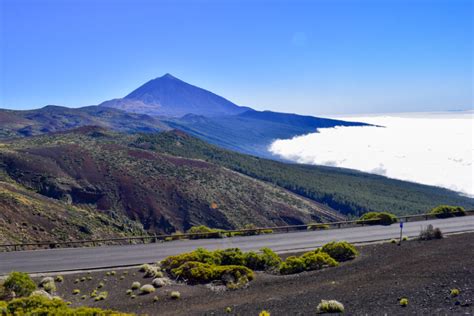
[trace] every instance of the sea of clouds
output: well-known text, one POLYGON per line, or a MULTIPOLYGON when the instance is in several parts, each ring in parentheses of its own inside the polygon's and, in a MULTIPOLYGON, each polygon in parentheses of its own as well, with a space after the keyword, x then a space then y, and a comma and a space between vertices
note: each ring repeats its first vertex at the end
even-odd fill
POLYGON ((336 117, 338 119, 368 123, 383 127, 368 126, 360 127, 340 127, 319 129, 318 132, 296 137, 292 139, 274 141, 269 148, 272 153, 286 159, 301 163, 314 164, 350 168, 398 179, 443 187, 458 191, 474 197, 474 169, 472 164, 473 160, 474 142, 473 138, 474 126, 474 111, 458 113, 431 113, 399 114, 344 117, 336 117))

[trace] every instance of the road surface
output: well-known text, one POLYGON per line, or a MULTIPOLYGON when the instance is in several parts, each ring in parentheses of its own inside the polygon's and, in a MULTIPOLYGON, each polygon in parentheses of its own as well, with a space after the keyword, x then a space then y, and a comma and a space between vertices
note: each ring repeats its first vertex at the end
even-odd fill
MULTIPOLYGON (((0 252, 0 275, 13 271, 34 272, 52 272, 124 266, 155 262, 168 256, 190 251, 200 247, 211 249, 238 247, 244 251, 257 250, 267 246, 277 252, 296 251, 315 248, 333 240, 345 240, 349 242, 369 242, 394 238, 398 238, 400 231, 399 224, 394 224, 390 226, 370 226, 336 229, 320 231, 309 231, 216 239, 182 240, 160 243, 133 245, 110 246, 79 248, 72 248, 7 252, 0 252)), ((441 229, 443 233, 474 231, 474 215, 454 218, 412 222, 404 223, 403 236, 413 237, 418 235, 422 226, 425 227, 430 224, 441 229)))

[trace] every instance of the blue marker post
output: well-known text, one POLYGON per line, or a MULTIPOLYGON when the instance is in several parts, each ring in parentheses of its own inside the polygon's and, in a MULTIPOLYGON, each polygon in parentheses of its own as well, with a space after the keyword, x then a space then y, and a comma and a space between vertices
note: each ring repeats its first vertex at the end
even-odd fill
POLYGON ((403 226, 403 222, 404 221, 400 220, 400 237, 398 245, 400 246, 402 241, 402 236, 403 226))

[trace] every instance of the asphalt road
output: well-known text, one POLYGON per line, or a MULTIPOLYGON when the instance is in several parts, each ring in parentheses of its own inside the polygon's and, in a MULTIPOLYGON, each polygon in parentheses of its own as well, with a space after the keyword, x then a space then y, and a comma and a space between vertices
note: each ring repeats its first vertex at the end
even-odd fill
MULTIPOLYGON (((257 250, 267 246, 277 252, 297 251, 317 247, 334 240, 345 240, 351 242, 368 242, 394 238, 398 238, 400 232, 399 223, 389 226, 370 226, 336 229, 321 231, 310 231, 217 239, 185 240, 151 244, 73 248, 8 252, 0 252, 0 275, 13 271, 34 272, 49 272, 114 267, 155 262, 168 256, 190 251, 200 247, 211 249, 238 247, 244 251, 257 250)), ((422 226, 424 227, 430 224, 441 229, 443 233, 450 233, 474 230, 474 215, 456 218, 413 222, 404 223, 403 236, 413 237, 418 235, 422 226)))

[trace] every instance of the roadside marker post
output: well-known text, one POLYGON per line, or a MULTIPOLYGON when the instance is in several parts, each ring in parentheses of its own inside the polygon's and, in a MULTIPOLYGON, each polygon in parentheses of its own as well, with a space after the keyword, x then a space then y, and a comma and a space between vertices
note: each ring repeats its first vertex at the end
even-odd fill
POLYGON ((400 220, 400 237, 398 245, 400 246, 402 242, 402 238, 403 224, 403 220, 400 220))

